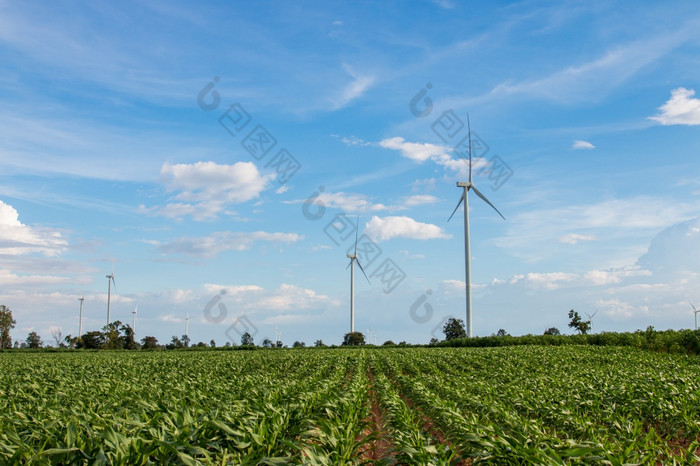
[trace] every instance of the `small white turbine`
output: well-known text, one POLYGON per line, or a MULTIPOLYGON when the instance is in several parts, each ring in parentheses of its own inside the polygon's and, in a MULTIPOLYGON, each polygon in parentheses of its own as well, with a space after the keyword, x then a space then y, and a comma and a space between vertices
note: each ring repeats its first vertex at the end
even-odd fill
POLYGON ((357 220, 356 230, 356 234, 354 250, 354 254, 346 254, 350 261, 346 269, 349 267, 351 271, 350 290, 350 305, 351 321, 350 332, 354 334, 354 262, 358 262, 357 263, 360 269, 370 285, 371 284, 357 256, 357 237, 359 225, 359 216, 357 220))
POLYGON ((116 285, 114 273, 114 268, 112 272, 110 275, 105 275, 108 280, 108 291, 107 314, 107 324, 108 326, 111 321, 110 315, 111 297, 111 285, 114 284, 115 290, 116 292, 116 285))

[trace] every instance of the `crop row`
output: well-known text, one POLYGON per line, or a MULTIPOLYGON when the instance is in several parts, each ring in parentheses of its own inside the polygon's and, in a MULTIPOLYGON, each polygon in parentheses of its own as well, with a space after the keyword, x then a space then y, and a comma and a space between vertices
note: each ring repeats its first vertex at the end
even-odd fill
POLYGON ((100 353, 0 353, 0 464, 28 463, 35 464, 356 464, 372 462, 366 452, 384 441, 383 463, 422 464, 523 464, 602 464, 694 463, 700 461, 700 357, 642 352, 631 348, 566 346, 562 347, 357 349, 307 351, 100 353))

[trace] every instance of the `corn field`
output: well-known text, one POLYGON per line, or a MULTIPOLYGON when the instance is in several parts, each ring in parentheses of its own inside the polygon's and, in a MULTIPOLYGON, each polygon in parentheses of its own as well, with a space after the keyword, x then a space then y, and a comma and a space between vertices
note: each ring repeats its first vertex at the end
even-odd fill
POLYGON ((126 352, 0 353, 0 464, 309 464, 313 465, 374 464, 697 464, 700 460, 700 357, 651 353, 632 348, 523 346, 506 348, 406 348, 174 352, 126 352))

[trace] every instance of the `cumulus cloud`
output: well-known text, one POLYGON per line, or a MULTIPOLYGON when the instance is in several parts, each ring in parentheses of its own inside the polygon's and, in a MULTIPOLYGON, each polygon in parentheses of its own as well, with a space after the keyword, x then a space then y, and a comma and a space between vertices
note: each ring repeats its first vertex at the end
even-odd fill
POLYGON ((639 258, 638 265, 659 273, 673 274, 678 273, 684 274, 688 271, 700 271, 700 216, 693 219, 670 226, 656 235, 652 241, 646 253, 639 258))
POLYGON ((238 162, 232 165, 218 164, 214 162, 200 162, 192 164, 164 164, 161 169, 161 179, 166 188, 171 192, 175 192, 174 201, 163 207, 147 208, 142 205, 140 211, 174 218, 178 218, 189 215, 196 220, 203 220, 213 218, 226 209, 227 205, 243 203, 259 197, 260 193, 266 188, 275 175, 271 174, 262 176, 253 162, 238 162))
POLYGON ((588 150, 593 149, 596 147, 591 143, 586 141, 580 140, 574 140, 573 144, 572 145, 572 149, 577 150, 588 150))
POLYGON ((250 232, 236 232, 224 231, 222 232, 215 232, 208 236, 204 237, 186 237, 180 238, 164 243, 156 243, 157 247, 163 252, 168 253, 172 253, 183 254, 200 257, 213 257, 230 250, 239 251, 249 250, 257 242, 292 243, 303 239, 303 236, 293 233, 271 233, 262 231, 250 232))
MULTIPOLYGON (((430 160, 446 169, 450 170, 459 176, 467 176, 469 166, 467 161, 461 158, 453 158, 451 154, 453 149, 448 147, 429 143, 416 143, 407 141, 401 137, 393 137, 382 140, 378 143, 380 147, 399 151, 401 155, 407 158, 420 163, 430 160)), ((472 170, 479 170, 488 165, 488 161, 480 157, 474 157, 472 160, 472 170)))
POLYGON ((452 237, 443 231, 440 227, 432 224, 418 222, 410 217, 402 216, 392 216, 381 218, 374 215, 371 220, 365 225, 365 233, 375 241, 383 241, 395 238, 404 238, 425 240, 430 239, 444 239, 452 237))
POLYGON ((659 108, 660 114, 649 118, 663 125, 700 125, 700 99, 694 97, 695 91, 691 89, 687 89, 683 87, 680 87, 671 91, 671 97, 666 103, 659 108))
POLYGON ((61 253, 69 243, 58 232, 47 229, 27 226, 19 221, 19 215, 16 209, 10 205, 0 201, 0 254, 17 255, 34 253, 38 253, 48 256, 55 256, 61 253))

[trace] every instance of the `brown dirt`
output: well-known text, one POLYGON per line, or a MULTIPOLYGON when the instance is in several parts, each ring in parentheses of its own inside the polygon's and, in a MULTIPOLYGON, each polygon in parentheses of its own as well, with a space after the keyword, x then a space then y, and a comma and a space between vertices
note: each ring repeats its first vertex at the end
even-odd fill
POLYGON ((386 430, 385 416, 384 411, 378 401, 374 387, 372 370, 368 370, 368 376, 370 384, 369 390, 370 408, 369 428, 364 433, 365 437, 371 435, 375 435, 374 440, 367 444, 362 451, 360 457, 362 463, 367 463, 374 464, 378 462, 391 462, 393 458, 392 452, 393 448, 386 430))
MULTIPOLYGON (((429 433, 434 440, 439 443, 448 446, 460 456, 462 453, 450 440, 446 438, 443 432, 438 428, 430 417, 411 399, 402 392, 394 379, 389 376, 389 380, 396 386, 398 394, 407 405, 419 414, 421 421, 421 428, 429 433)), ((460 458, 458 462, 454 463, 457 466, 467 466, 472 464, 472 458, 460 458)))

